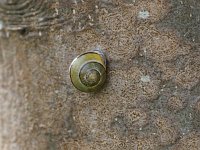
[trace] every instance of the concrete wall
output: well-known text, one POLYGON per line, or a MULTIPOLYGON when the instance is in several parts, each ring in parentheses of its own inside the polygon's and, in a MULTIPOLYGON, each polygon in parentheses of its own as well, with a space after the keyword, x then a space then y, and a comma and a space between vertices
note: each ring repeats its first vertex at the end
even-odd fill
POLYGON ((142 149, 163 150, 168 149, 179 150, 198 150, 200 146, 200 86, 199 82, 200 76, 199 19, 199 8, 200 2, 196 0, 118 0, 53 0, 49 1, 33 0, 0 0, 0 149, 6 150, 103 150, 142 149), (70 81, 68 69, 73 58, 84 52, 92 50, 97 47, 103 49, 108 61, 107 82, 99 92, 89 94, 80 92, 74 88, 70 81))

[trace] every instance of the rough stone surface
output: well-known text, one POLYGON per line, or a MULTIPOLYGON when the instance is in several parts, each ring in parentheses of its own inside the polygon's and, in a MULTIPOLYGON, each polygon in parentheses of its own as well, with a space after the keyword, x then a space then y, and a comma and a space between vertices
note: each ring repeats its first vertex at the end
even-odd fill
POLYGON ((5 150, 78 150, 128 150, 132 149, 143 150, 199 150, 200 112, 200 65, 199 14, 199 0, 193 0, 75 0, 51 0, 47 1, 33 0, 0 0, 0 149, 5 150), (78 55, 95 48, 101 48, 105 53, 108 61, 107 78, 106 84, 100 91, 88 94, 77 91, 70 82, 69 73, 69 67, 72 60, 78 55))

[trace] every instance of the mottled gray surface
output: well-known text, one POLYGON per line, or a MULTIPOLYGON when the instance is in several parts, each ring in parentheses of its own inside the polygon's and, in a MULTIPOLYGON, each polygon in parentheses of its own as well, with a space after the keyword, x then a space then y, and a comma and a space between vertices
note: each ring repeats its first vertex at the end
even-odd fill
POLYGON ((51 1, 29 0, 10 1, 0 0, 0 7, 0 124, 0 149, 5 150, 69 150, 74 149, 89 150, 118 150, 125 149, 144 150, 148 149, 157 150, 200 150, 200 81, 200 64, 199 31, 194 29, 198 27, 198 1, 134 0, 69 0, 51 1), (70 82, 68 69, 73 58, 82 53, 97 48, 102 48, 107 57, 108 63, 107 80, 105 85, 99 92, 87 94, 77 91, 70 82))

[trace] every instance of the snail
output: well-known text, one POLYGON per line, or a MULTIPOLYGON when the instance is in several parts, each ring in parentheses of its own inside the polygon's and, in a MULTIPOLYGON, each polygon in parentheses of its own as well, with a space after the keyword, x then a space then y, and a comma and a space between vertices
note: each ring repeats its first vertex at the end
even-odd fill
POLYGON ((87 52, 80 55, 75 58, 72 62, 69 69, 70 69, 70 77, 71 81, 74 86, 74 87, 83 92, 94 92, 100 89, 104 83, 106 79, 106 60, 105 56, 101 50, 95 50, 93 51, 87 52))

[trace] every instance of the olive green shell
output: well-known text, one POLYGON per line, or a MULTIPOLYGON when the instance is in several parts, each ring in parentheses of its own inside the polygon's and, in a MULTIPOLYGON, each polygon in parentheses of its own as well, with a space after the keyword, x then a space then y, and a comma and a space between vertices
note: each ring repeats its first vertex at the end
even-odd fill
POLYGON ((101 88, 105 81, 106 77, 106 61, 104 56, 102 52, 98 51, 91 51, 93 52, 89 52, 82 54, 75 58, 71 64, 70 69, 70 77, 73 84, 77 89, 83 92, 94 92, 101 88))

